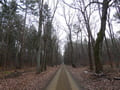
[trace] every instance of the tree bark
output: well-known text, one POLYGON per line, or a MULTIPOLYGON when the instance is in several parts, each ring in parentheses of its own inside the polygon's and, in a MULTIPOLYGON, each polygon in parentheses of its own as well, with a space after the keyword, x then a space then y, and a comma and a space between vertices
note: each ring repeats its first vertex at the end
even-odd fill
POLYGON ((38 44, 37 58, 37 74, 38 74, 41 72, 40 69, 41 71, 40 66, 40 55, 41 45, 40 41, 41 43, 41 39, 42 27, 42 12, 43 4, 43 0, 41 1, 39 1, 39 20, 38 33, 39 38, 38 41, 39 39, 38 44))
POLYGON ((91 72, 93 69, 93 64, 91 51, 91 41, 89 36, 88 40, 89 38, 88 43, 88 50, 89 62, 90 66, 89 64, 90 68, 91 72))
POLYGON ((103 67, 100 59, 100 50, 102 49, 102 45, 105 34, 106 24, 107 16, 107 12, 109 5, 108 7, 109 3, 109 0, 104 0, 103 3, 102 11, 101 24, 101 28, 99 32, 98 33, 94 48, 94 52, 95 66, 95 72, 98 73, 102 72, 103 71, 103 67))

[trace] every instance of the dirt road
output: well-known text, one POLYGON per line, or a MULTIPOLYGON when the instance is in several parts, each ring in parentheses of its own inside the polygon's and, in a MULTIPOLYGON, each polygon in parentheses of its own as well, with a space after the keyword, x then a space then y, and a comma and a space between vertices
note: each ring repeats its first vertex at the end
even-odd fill
POLYGON ((47 90, 80 90, 77 85, 75 81, 73 79, 70 74, 67 70, 64 65, 61 65, 61 67, 58 71, 55 76, 46 89, 47 90))

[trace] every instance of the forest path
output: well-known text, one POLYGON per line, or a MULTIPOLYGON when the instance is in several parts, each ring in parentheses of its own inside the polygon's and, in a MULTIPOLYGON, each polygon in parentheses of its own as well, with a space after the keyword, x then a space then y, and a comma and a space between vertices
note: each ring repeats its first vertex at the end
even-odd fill
POLYGON ((69 72, 67 70, 65 66, 66 65, 61 65, 60 69, 58 70, 55 76, 46 89, 47 90, 80 90, 77 85, 75 81, 73 79, 69 72))

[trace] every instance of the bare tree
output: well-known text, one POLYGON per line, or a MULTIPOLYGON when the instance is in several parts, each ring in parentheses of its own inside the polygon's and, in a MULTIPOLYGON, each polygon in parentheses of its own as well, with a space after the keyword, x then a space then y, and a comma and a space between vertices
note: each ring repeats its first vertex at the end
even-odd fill
POLYGON ((103 70, 102 64, 100 60, 100 51, 102 48, 103 38, 104 40, 105 35, 106 25, 107 15, 107 11, 109 7, 109 4, 110 0, 104 0, 102 6, 102 11, 101 22, 101 26, 100 30, 97 35, 97 37, 94 48, 94 52, 95 64, 95 72, 98 73, 102 72, 103 70))
POLYGON ((73 59, 73 53, 74 53, 73 48, 73 44, 72 41, 73 43, 72 38, 72 34, 73 26, 73 22, 75 14, 71 15, 71 14, 70 10, 67 11, 68 13, 68 18, 66 14, 66 10, 66 9, 63 5, 63 16, 66 24, 69 31, 68 36, 70 43, 70 48, 71 46, 70 53, 70 60, 73 67, 76 67, 74 62, 73 59))

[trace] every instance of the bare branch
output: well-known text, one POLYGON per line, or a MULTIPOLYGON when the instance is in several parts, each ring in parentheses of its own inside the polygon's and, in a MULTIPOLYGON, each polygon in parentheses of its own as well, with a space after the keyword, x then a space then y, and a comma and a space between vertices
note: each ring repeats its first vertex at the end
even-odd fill
POLYGON ((71 5, 67 3, 63 0, 62 0, 64 4, 70 7, 71 8, 75 9, 80 10, 80 8, 74 7, 71 5))
POLYGON ((85 8, 85 12, 87 8, 87 7, 91 5, 92 4, 102 4, 100 5, 104 4, 102 2, 94 1, 95 2, 90 2, 85 8))
POLYGON ((54 10, 53 15, 51 21, 52 22, 56 12, 57 8, 58 8, 59 0, 57 0, 54 10))

